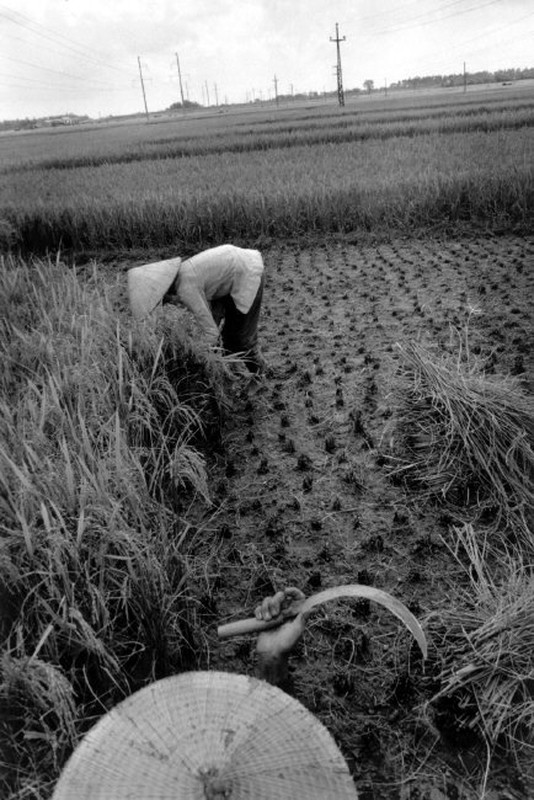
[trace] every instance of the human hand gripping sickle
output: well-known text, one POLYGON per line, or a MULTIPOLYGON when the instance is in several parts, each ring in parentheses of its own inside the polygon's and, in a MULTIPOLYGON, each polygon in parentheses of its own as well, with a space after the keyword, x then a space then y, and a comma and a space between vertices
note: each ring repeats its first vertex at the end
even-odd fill
MULTIPOLYGON (((300 639, 304 632, 310 611, 299 613, 287 622, 283 622, 276 627, 266 629, 259 633, 256 646, 258 657, 258 669, 259 675, 270 683, 277 685, 284 685, 288 678, 288 657, 300 639)), ((264 598, 262 602, 255 610, 255 618, 260 621, 269 622, 287 618, 292 612, 294 603, 302 602, 306 599, 304 595, 297 587, 288 587, 272 596, 264 598)))
POLYGON ((219 626, 217 635, 221 638, 258 632, 257 648, 260 676, 272 683, 281 684, 287 679, 288 656, 300 639, 306 627, 306 622, 313 608, 326 602, 344 597, 363 597, 374 601, 385 607, 401 620, 414 636, 425 659, 428 651, 427 640, 419 622, 404 604, 386 592, 372 587, 354 584, 330 588, 306 598, 298 588, 289 587, 263 600, 255 610, 255 617, 219 626))

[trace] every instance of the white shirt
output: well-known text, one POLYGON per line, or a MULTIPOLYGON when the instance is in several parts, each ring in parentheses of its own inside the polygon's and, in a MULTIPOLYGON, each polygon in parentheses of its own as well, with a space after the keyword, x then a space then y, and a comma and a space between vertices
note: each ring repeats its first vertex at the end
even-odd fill
POLYGON ((231 296, 238 310, 245 314, 249 311, 259 288, 264 267, 260 251, 241 248, 228 244, 206 250, 181 263, 175 285, 177 300, 193 313, 210 344, 216 344, 220 332, 210 310, 210 302, 226 296, 231 296))

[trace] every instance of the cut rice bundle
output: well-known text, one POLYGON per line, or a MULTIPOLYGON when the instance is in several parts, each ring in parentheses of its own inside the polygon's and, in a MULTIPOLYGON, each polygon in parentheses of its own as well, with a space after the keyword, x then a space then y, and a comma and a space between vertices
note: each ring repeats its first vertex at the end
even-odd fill
POLYGON ((403 358, 401 399, 392 440, 391 473, 419 486, 428 496, 437 496, 456 506, 494 511, 499 522, 511 523, 526 518, 534 506, 534 399, 524 391, 518 379, 510 376, 485 375, 478 361, 472 357, 454 358, 447 354, 439 358, 419 345, 412 344, 401 348, 403 358))

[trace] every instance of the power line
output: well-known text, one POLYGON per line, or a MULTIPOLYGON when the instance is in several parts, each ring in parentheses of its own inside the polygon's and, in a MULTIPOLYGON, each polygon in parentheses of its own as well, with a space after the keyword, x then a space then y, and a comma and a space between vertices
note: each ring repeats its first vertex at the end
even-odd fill
MULTIPOLYGON (((453 1, 406 21, 401 27, 385 27, 375 32, 367 32, 365 38, 369 41, 362 43, 362 51, 369 53, 373 48, 373 55, 376 48, 374 37, 409 30, 409 24, 413 23, 414 30, 421 24, 439 23, 443 19, 448 19, 479 10, 498 3, 503 0, 491 0, 473 6, 465 7, 438 19, 427 19, 421 22, 416 22, 427 15, 444 11, 466 1, 464 0, 453 0, 453 1)), ((446 55, 448 60, 459 58, 470 57, 474 54, 486 50, 493 45, 486 44, 477 48, 470 47, 470 42, 477 41, 482 38, 487 38, 496 34, 500 36, 500 45, 502 41, 502 30, 521 23, 533 16, 534 12, 529 13, 517 19, 504 21, 498 26, 486 26, 476 35, 463 40, 456 36, 448 43, 446 55)), ((424 59, 424 70, 432 70, 431 64, 443 63, 444 58, 438 58, 437 54, 429 66, 428 59, 424 59)), ((514 37, 514 42, 529 34, 510 34, 508 38, 514 37)))
POLYGON ((83 58, 96 64, 124 73, 129 72, 124 68, 118 67, 108 62, 104 61, 83 45, 78 44, 73 46, 72 41, 60 33, 38 23, 20 12, 5 6, 0 6, 0 15, 10 22, 23 28, 34 34, 50 41, 54 44, 66 49, 83 58), (41 32, 38 28, 42 28, 46 33, 41 32))
POLYGON ((105 85, 110 85, 110 81, 106 81, 96 78, 88 78, 85 76, 74 75, 61 70, 58 70, 21 59, 18 59, 11 56, 2 56, 6 59, 15 63, 19 63, 28 66, 33 67, 42 71, 50 72, 71 78, 82 81, 87 84, 91 82, 105 85))
MULTIPOLYGON (((463 48, 471 42, 476 41, 482 38, 486 38, 497 33, 501 36, 504 29, 520 23, 533 16, 534 16, 534 10, 528 14, 518 19, 514 20, 494 26, 491 30, 487 29, 476 35, 457 44, 455 49, 463 48)), ((522 38, 526 35, 532 35, 529 33, 525 33, 513 38, 522 38)), ((478 50, 474 50, 473 52, 478 52, 478 50)), ((486 48, 478 48, 482 50, 486 48)))
MULTIPOLYGON (((528 36, 532 36, 532 32, 516 33, 510 32, 503 37, 502 33, 504 29, 521 23, 534 15, 534 11, 520 18, 490 29, 486 29, 479 34, 463 41, 457 41, 453 43, 447 51, 447 57, 449 61, 459 58, 466 57, 472 58, 473 55, 483 52, 489 48, 495 47, 495 44, 486 43, 478 47, 473 47, 469 46, 471 42, 476 41, 482 38, 486 39, 497 34, 499 35, 499 46, 511 38, 515 42, 528 36)), ((425 61, 425 70, 431 72, 433 64, 439 63, 437 59, 430 62, 425 61)), ((443 63, 443 59, 439 60, 443 63)))
MULTIPOLYGON (((416 6, 419 11, 421 7, 421 0, 410 0, 412 1, 401 5, 397 5, 394 9, 388 11, 388 15, 399 14, 405 16, 405 9, 416 6)), ((452 2, 448 2, 442 6, 438 6, 423 13, 423 16, 438 13, 443 10, 452 6, 460 4, 465 2, 465 0, 452 0, 452 2)), ((384 17, 384 10, 373 14, 363 16, 358 18, 358 23, 366 22, 373 19, 379 18, 383 21, 384 17)), ((422 15, 418 15, 414 18, 416 19, 422 15)))
MULTIPOLYGON (((31 78, 2 71, 0 78, 13 78, 16 83, 12 81, 1 84, 13 88, 17 86, 20 88, 29 89, 35 87, 53 90, 57 92, 58 88, 58 83, 49 83, 38 78, 31 78), (19 81, 24 81, 27 83, 21 84, 19 81)), ((114 86, 106 87, 91 87, 88 88, 100 92, 123 92, 128 89, 125 87, 114 86)), ((80 92, 80 88, 79 84, 75 86, 70 86, 65 83, 61 83, 61 91, 73 91, 80 92)))
MULTIPOLYGON (((36 83, 32 85, 44 94, 54 93, 54 97, 57 97, 58 86, 44 83, 36 83)), ((19 88, 25 90, 29 89, 28 84, 20 83, 16 82, 24 78, 15 78, 15 80, 8 83, 0 81, 0 85, 4 86, 10 89, 19 88)), ((61 85, 61 92, 76 93, 79 97, 80 87, 69 86, 61 85)), ((100 88, 99 86, 98 90, 99 94, 103 93, 124 92, 126 89, 100 88)), ((2 77, 6 74, 3 72, 2 77)))
POLYGON ((380 28, 369 33, 368 35, 379 36, 386 35, 403 31, 408 31, 413 28, 422 26, 461 16, 474 11, 478 11, 501 2, 502 4, 503 0, 491 0, 466 8, 460 9, 448 14, 443 15, 441 12, 465 2, 465 0, 452 0, 454 1, 430 10, 404 20, 400 24, 396 23, 380 28))
POLYGON ((66 37, 62 34, 44 26, 23 14, 5 6, 0 6, 0 8, 7 9, 8 13, 0 11, 0 15, 5 17, 9 21, 26 29, 35 34, 51 41, 55 44, 59 44, 63 48, 70 50, 76 54, 101 65, 118 71, 127 72, 124 68, 117 67, 95 56, 94 52, 80 43, 73 47, 72 40, 66 37), (26 24, 14 17, 19 17, 31 24, 26 24), (35 28, 41 28, 48 33, 43 33, 35 28))
MULTIPOLYGON (((39 44, 39 49, 45 49, 57 56, 57 46, 54 50, 54 46, 43 44, 39 44)), ((27 45, 27 40, 20 36, 10 36, 10 41, 19 41, 27 45)), ((102 66, 102 64, 98 62, 94 62, 98 64, 98 66, 102 66)), ((43 67, 39 67, 40 69, 43 67)), ((64 54, 67 55, 69 54, 64 54)))
MULTIPOLYGON (((421 12, 421 3, 411 3, 406 6, 400 6, 389 13, 387 23, 379 26, 372 25, 367 31, 368 36, 384 36, 392 33, 396 33, 425 25, 429 25, 440 22, 445 19, 452 19, 496 4, 505 2, 505 0, 490 0, 465 8, 461 8, 444 15, 445 11, 459 5, 465 4, 466 0, 452 0, 452 1, 421 12), (389 18, 392 14, 396 14, 404 8, 412 5, 416 6, 419 13, 409 16, 403 15, 402 20, 390 20, 389 18)), ((358 26, 375 18, 383 22, 386 15, 382 13, 358 18, 358 26)))

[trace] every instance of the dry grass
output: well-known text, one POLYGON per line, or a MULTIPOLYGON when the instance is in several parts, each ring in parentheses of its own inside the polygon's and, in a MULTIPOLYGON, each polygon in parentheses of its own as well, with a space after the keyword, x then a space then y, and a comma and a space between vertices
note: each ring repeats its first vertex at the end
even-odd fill
POLYGON ((390 474, 416 485, 423 494, 444 501, 457 510, 467 511, 476 518, 491 519, 496 526, 522 533, 531 548, 533 543, 529 529, 528 516, 534 505, 534 398, 525 392, 519 379, 503 375, 485 375, 481 361, 469 353, 467 328, 457 332, 458 354, 439 354, 418 344, 403 345, 398 404, 389 462, 390 474))
POLYGON ((494 753, 498 751, 515 759, 526 780, 534 781, 534 635, 534 581, 531 564, 526 564, 518 553, 505 559, 494 555, 470 523, 453 529, 457 544, 452 552, 466 570, 467 586, 452 599, 448 608, 430 614, 427 620, 428 630, 441 656, 440 689, 430 702, 434 707, 444 703, 456 709, 456 728, 476 731, 486 744, 488 754, 486 776, 494 753))

